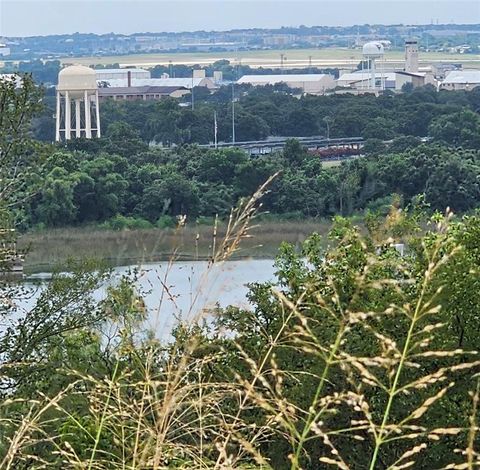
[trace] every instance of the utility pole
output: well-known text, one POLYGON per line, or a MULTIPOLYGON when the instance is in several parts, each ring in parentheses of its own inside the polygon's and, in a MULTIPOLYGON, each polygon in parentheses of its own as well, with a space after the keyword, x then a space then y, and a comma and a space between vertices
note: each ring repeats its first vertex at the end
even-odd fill
POLYGON ((194 69, 192 69, 192 75, 191 92, 191 104, 192 112, 194 109, 194 69))
POLYGON ((310 54, 309 59, 309 73, 312 73, 312 57, 310 54))
POLYGON ((218 112, 214 111, 214 145, 216 150, 218 147, 218 130, 217 117, 217 113, 218 112))
POLYGON ((284 72, 284 62, 286 58, 284 53, 282 53, 280 54, 281 64, 281 71, 283 75, 284 72))
POLYGON ((234 82, 232 82, 232 143, 235 144, 235 99, 234 82))

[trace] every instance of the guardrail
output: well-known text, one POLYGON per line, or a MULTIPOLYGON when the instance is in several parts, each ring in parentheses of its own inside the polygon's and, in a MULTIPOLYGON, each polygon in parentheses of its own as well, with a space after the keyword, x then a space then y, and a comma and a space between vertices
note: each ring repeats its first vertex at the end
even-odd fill
POLYGON ((239 148, 244 150, 251 155, 258 155, 271 153, 274 151, 283 149, 288 139, 293 139, 298 140, 302 145, 310 150, 333 147, 341 147, 354 148, 360 150, 364 144, 364 139, 360 137, 328 139, 324 137, 303 137, 297 138, 293 137, 291 138, 282 138, 258 141, 248 141, 232 143, 224 142, 218 144, 216 148, 214 144, 200 145, 201 148, 206 148, 210 149, 219 148, 239 148))

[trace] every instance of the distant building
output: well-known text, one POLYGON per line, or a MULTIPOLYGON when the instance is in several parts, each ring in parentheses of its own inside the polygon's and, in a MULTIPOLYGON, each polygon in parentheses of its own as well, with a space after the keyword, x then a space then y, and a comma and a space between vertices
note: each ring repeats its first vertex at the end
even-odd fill
MULTIPOLYGON (((376 88, 394 91, 401 91, 405 84, 410 84, 415 88, 431 84, 435 86, 437 83, 432 74, 428 74, 425 72, 412 73, 403 71, 395 72, 375 72, 376 88), (382 88, 382 80, 384 85, 382 88)), ((337 81, 337 87, 348 88, 359 91, 366 90, 371 87, 369 81, 371 81, 369 70, 365 70, 342 74, 337 81)))
POLYGON ((283 46, 287 46, 293 44, 297 41, 297 36, 293 34, 273 34, 267 36, 263 38, 263 42, 265 46, 273 47, 283 46))
POLYGON ((191 92, 184 87, 158 86, 128 86, 126 87, 112 87, 100 88, 98 89, 100 102, 107 99, 131 101, 139 100, 148 101, 163 99, 167 97, 180 98, 191 92))
POLYGON ((142 69, 136 68, 131 69, 127 68, 121 68, 117 69, 95 69, 96 77, 97 81, 100 81, 114 79, 122 79, 127 80, 129 76, 133 79, 150 79, 151 75, 150 71, 142 69))
POLYGON ((431 64, 432 71, 434 74, 435 78, 440 79, 438 80, 443 80, 449 72, 454 71, 462 70, 462 64, 454 63, 437 63, 432 65, 431 64))
POLYGON ((400 92, 405 84, 411 84, 414 88, 421 87, 427 85, 432 85, 437 87, 438 82, 434 78, 432 73, 420 72, 414 73, 403 71, 405 72, 399 71, 401 72, 396 72, 396 90, 400 92))
POLYGON ((471 90, 475 88, 480 86, 480 70, 460 70, 458 71, 452 71, 447 74, 446 77, 440 85, 440 89, 447 90, 471 90))
POLYGON ((10 55, 10 48, 8 47, 4 44, 0 44, 0 57, 6 57, 10 55))
POLYGON ((184 88, 189 90, 193 87, 203 87, 214 90, 215 86, 213 79, 206 77, 204 78, 160 78, 138 79, 132 78, 129 80, 128 78, 118 79, 96 80, 100 87, 110 88, 121 87, 169 87, 184 88))
POLYGON ((236 50, 243 45, 235 42, 209 42, 207 43, 184 43, 179 45, 178 49, 181 50, 203 52, 217 51, 219 50, 228 51, 232 51, 236 50))
MULTIPOLYGON (((336 82, 337 87, 349 88, 357 90, 366 90, 371 88, 371 71, 366 69, 342 74, 336 82)), ((396 76, 395 72, 380 72, 375 72, 376 89, 396 90, 396 76)))
POLYGON ((328 90, 335 88, 335 79, 332 75, 324 74, 285 74, 283 75, 246 75, 240 78, 237 83, 240 84, 248 84, 255 86, 278 85, 276 84, 284 83, 291 88, 300 89, 305 93, 312 94, 323 94, 328 90))

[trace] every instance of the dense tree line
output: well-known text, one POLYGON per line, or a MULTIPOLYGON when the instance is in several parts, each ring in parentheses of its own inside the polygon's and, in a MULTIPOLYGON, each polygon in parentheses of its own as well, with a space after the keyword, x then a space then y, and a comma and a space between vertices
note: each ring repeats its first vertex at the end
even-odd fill
POLYGON ((443 209, 447 206, 462 212, 478 207, 480 199, 480 152, 475 149, 452 148, 438 144, 423 144, 416 138, 400 138, 393 141, 388 149, 370 142, 371 154, 366 157, 346 162, 337 167, 326 168, 319 157, 306 151, 296 140, 288 141, 284 151, 252 158, 239 149, 208 150, 193 146, 182 146, 170 149, 150 147, 139 138, 137 133, 125 123, 110 124, 106 137, 98 140, 74 140, 65 148, 57 148, 45 162, 37 179, 41 182, 38 191, 24 206, 24 226, 55 226, 105 222, 118 216, 142 219, 151 224, 162 223, 169 217, 185 214, 191 217, 220 215, 224 217, 241 198, 250 195, 271 175, 280 171, 280 176, 272 185, 264 201, 265 210, 283 217, 330 217, 336 214, 349 215, 366 209, 381 210, 399 196, 402 204, 407 204, 420 194, 432 209, 443 209))
MULTIPOLYGON (((382 209, 398 196, 404 205, 420 194, 432 209, 442 209, 447 205, 458 211, 468 211, 478 206, 479 197, 480 99, 480 89, 469 92, 436 92, 429 87, 398 95, 387 94, 380 97, 343 95, 294 97, 284 86, 253 89, 246 87, 237 89, 236 128, 238 140, 260 139, 270 135, 311 135, 329 132, 331 137, 361 135, 367 139, 365 150, 367 157, 345 163, 336 168, 326 168, 319 157, 308 153, 295 141, 290 141, 283 152, 251 158, 239 150, 203 150, 191 143, 210 141, 213 137, 213 113, 217 109, 220 140, 230 140, 231 89, 226 87, 213 94, 200 96, 194 110, 169 99, 157 102, 106 102, 102 109, 105 137, 97 140, 73 140, 65 146, 50 147, 50 155, 30 178, 30 185, 37 189, 18 212, 24 229, 34 226, 58 226, 105 222, 120 218, 138 219, 142 226, 169 223, 168 219, 184 213, 193 217, 226 216, 239 199, 250 194, 273 173, 281 173, 264 202, 265 209, 283 217, 328 217, 338 214, 348 215, 367 209, 382 209), (177 145, 170 148, 149 146, 151 140, 177 145), (427 134, 430 140, 423 144, 421 138, 427 134)), ((54 129, 51 117, 45 115, 33 119, 33 135, 46 135, 54 129)), ((55 97, 46 94, 47 112, 55 97)))
MULTIPOLYGON (((236 122, 237 140, 255 140, 270 136, 303 136, 324 135, 332 137, 352 137, 377 138, 386 140, 405 135, 424 137, 432 134, 430 127, 440 117, 453 122, 453 126, 458 126, 455 115, 466 110, 477 111, 480 106, 480 88, 471 92, 436 92, 433 88, 427 87, 402 94, 386 94, 377 98, 371 95, 356 96, 352 95, 306 96, 299 98, 280 85, 276 87, 254 88, 239 88, 236 92, 236 122)), ((219 126, 219 140, 231 141, 231 89, 225 88, 197 103, 195 110, 181 108, 173 102, 164 102, 141 105, 137 103, 109 103, 103 108, 104 121, 107 123, 122 119, 137 129, 145 140, 169 143, 207 143, 213 141, 213 112, 217 111, 219 126), (171 127, 165 125, 166 120, 171 127)), ((478 119, 474 119, 475 125, 478 130, 478 119)))
MULTIPOLYGON (((352 95, 310 96, 297 97, 283 85, 273 87, 256 88, 240 87, 236 90, 235 117, 236 141, 260 140, 270 136, 308 136, 321 135, 335 137, 360 137, 387 140, 402 136, 433 137, 457 145, 464 145, 466 137, 462 135, 463 124, 467 124, 467 132, 477 134, 480 127, 478 114, 464 114, 467 110, 476 113, 480 107, 480 88, 469 92, 438 92, 428 87, 401 94, 386 94, 377 98, 371 95, 356 96, 352 95), (443 133, 443 126, 448 122, 448 132, 443 133)), ((211 95, 200 89, 195 90, 195 109, 190 109, 188 97, 184 107, 177 100, 169 99, 158 102, 107 102, 102 105, 102 118, 105 126, 120 120, 135 128, 146 142, 154 141, 168 145, 172 144, 195 143, 205 144, 214 141, 214 112, 218 117, 218 140, 228 142, 232 139, 231 87, 225 87, 211 95)))

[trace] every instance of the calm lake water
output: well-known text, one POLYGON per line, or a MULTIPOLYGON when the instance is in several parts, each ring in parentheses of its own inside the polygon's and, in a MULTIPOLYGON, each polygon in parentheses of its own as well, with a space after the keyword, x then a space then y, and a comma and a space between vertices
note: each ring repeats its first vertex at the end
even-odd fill
MULTIPOLYGON (((126 266, 115 268, 114 279, 119 279, 133 269, 139 269, 139 278, 137 284, 137 288, 144 298, 149 312, 147 326, 155 331, 160 339, 168 336, 176 322, 177 317, 186 320, 194 318, 218 304, 223 307, 230 305, 249 308, 246 296, 248 290, 247 283, 275 281, 273 260, 243 260, 241 261, 230 261, 208 268, 207 262, 177 262, 170 265, 166 262, 146 264, 138 266, 126 266)), ((36 291, 27 299, 23 299, 18 303, 19 310, 18 315, 24 315, 34 304, 45 282, 35 286, 33 282, 28 285, 36 291)), ((107 285, 95 292, 95 297, 99 300, 105 297, 107 285)), ((47 281, 49 277, 48 273, 33 276, 38 281, 47 281)))

